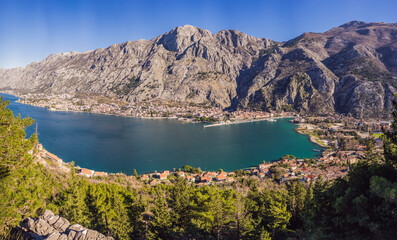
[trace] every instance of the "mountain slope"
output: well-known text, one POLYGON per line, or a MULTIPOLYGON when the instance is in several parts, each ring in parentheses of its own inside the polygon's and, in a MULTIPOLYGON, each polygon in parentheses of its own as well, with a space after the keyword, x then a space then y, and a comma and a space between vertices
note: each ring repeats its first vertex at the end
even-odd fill
POLYGON ((119 97, 129 101, 165 101, 207 104, 231 109, 248 108, 271 109, 280 111, 294 109, 302 113, 323 114, 335 111, 361 117, 386 117, 392 110, 391 102, 397 85, 397 24, 369 23, 353 21, 330 30, 324 33, 305 33, 298 37, 287 42, 280 43, 264 38, 256 38, 235 30, 226 30, 213 34, 206 30, 187 25, 173 29, 169 32, 150 40, 142 40, 113 45, 107 48, 83 53, 73 52, 49 56, 41 62, 32 63, 24 68, 0 69, 0 88, 32 92, 62 93, 89 92, 119 97))

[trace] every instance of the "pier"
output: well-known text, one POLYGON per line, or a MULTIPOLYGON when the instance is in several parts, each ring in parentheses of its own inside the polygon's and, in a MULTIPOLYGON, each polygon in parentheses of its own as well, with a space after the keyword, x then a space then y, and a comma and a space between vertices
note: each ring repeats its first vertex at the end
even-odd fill
POLYGON ((277 120, 277 119, 284 118, 290 118, 294 116, 283 116, 281 117, 264 118, 256 119, 242 120, 238 121, 224 122, 216 123, 212 124, 204 125, 204 128, 211 127, 221 126, 228 125, 238 124, 254 122, 263 121, 268 121, 273 122, 277 120))

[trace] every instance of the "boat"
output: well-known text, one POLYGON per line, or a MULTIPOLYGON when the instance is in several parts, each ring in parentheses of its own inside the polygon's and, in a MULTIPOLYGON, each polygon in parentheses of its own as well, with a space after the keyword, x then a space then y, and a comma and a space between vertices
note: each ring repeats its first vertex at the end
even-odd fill
POLYGON ((315 149, 311 149, 316 152, 321 152, 321 150, 315 149))

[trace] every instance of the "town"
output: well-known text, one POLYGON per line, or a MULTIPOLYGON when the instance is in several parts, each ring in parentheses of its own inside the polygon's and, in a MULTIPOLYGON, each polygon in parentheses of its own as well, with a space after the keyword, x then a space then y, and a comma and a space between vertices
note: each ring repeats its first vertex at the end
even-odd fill
POLYGON ((275 117, 285 117, 294 115, 290 112, 272 113, 250 110, 224 111, 223 109, 203 104, 196 104, 192 103, 188 104, 164 102, 149 102, 131 103, 118 99, 113 99, 99 95, 59 94, 60 95, 36 93, 19 94, 12 92, 8 92, 19 97, 18 102, 39 107, 43 107, 53 111, 64 111, 87 112, 99 114, 115 115, 116 116, 155 119, 163 118, 176 119, 183 122, 196 122, 219 123, 227 124, 233 122, 238 123, 244 121, 268 119, 275 117))

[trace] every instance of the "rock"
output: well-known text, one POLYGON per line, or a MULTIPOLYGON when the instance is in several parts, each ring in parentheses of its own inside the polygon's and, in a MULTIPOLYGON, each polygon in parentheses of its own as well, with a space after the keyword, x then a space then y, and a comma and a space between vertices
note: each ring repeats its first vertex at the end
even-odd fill
POLYGON ((96 231, 91 230, 87 230, 86 237, 85 239, 88 240, 103 239, 106 237, 102 234, 101 234, 96 231))
POLYGON ((68 240, 68 236, 66 234, 62 233, 59 237, 58 240, 68 240))
POLYGON ((27 218, 20 223, 20 225, 21 227, 31 231, 36 232, 35 222, 34 219, 33 219, 29 217, 30 218, 27 218))
POLYGON ((11 234, 19 239, 32 240, 77 240, 104 239, 113 240, 112 236, 106 236, 96 231, 84 228, 84 227, 78 224, 70 225, 69 221, 66 219, 57 215, 54 215, 51 211, 47 210, 36 220, 32 218, 27 218, 20 222, 20 227, 13 228, 11 234))
POLYGON ((48 240, 58 240, 60 238, 61 234, 57 231, 56 231, 54 232, 53 232, 46 237, 45 239, 48 240))
POLYGON ((88 230, 82 230, 84 231, 77 232, 76 237, 75 235, 74 240, 84 240, 86 239, 87 231, 88 230))
POLYGON ((66 230, 70 225, 69 221, 67 219, 60 217, 59 217, 57 221, 53 224, 53 227, 57 230, 61 232, 65 232, 66 230))
POLYGON ((73 240, 77 234, 79 232, 74 230, 70 230, 67 232, 67 236, 68 240, 73 240))
POLYGON ((39 217, 44 220, 47 220, 55 215, 54 214, 50 209, 49 211, 48 209, 43 213, 44 214, 39 217))
POLYGON ((47 222, 51 225, 52 225, 57 222, 60 217, 56 215, 52 216, 51 217, 47 219, 47 222))
POLYGON ((36 233, 41 236, 45 236, 55 231, 55 230, 49 223, 42 219, 38 219, 37 221, 36 219, 35 225, 36 233))
POLYGON ((85 230, 85 228, 78 224, 74 224, 72 225, 67 229, 69 230, 73 230, 77 232, 84 230, 85 230))

